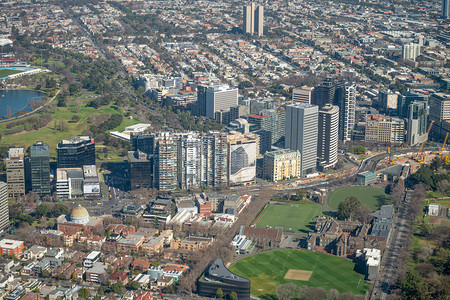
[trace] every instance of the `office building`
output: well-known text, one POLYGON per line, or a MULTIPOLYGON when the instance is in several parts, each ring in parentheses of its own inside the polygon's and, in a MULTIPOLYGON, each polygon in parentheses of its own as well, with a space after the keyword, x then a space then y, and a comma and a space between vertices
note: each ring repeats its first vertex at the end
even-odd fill
POLYGON ((130 184, 130 189, 134 190, 142 188, 154 188, 154 183, 153 174, 154 176, 153 167, 153 156, 137 150, 138 151, 128 151, 128 160, 130 175, 129 174, 130 184))
POLYGON ((333 166, 337 163, 338 157, 337 155, 338 151, 338 138, 339 116, 339 107, 337 106, 328 104, 319 110, 318 133, 317 155, 319 159, 319 165, 321 169, 325 169, 333 166))
POLYGON ((404 60, 408 60, 415 61, 417 57, 421 54, 421 48, 420 44, 411 43, 402 46, 402 57, 404 60))
POLYGON ((95 165, 95 141, 88 136, 77 136, 69 139, 65 139, 60 142, 57 147, 57 160, 58 168, 73 168, 80 167, 80 168, 84 165, 95 165))
POLYGON ((335 104, 339 106, 339 139, 345 143, 347 141, 351 141, 352 137, 352 133, 355 126, 355 120, 356 98, 356 85, 352 83, 344 83, 344 95, 338 99, 339 103, 335 104))
POLYGON ((429 106, 430 104, 429 115, 429 120, 435 122, 431 130, 432 136, 437 139, 441 139, 445 138, 446 133, 450 131, 450 95, 443 93, 435 93, 430 96, 429 106))
POLYGON ((203 85, 199 85, 197 88, 197 115, 200 116, 206 116, 206 91, 208 87, 208 86, 203 85))
POLYGON ((0 231, 2 231, 9 226, 9 215, 8 196, 8 191, 7 184, 4 182, 0 181, 0 231))
POLYGON ((24 242, 22 241, 7 239, 3 239, 1 240, 0 241, 0 255, 8 255, 12 256, 19 257, 23 254, 24 246, 24 242))
POLYGON ((285 118, 285 113, 279 113, 274 109, 269 109, 271 110, 263 109, 259 114, 255 114, 248 116, 248 122, 253 125, 254 125, 252 129, 256 131, 259 130, 263 130, 271 132, 271 144, 275 144, 279 142, 284 138, 285 118))
POLYGON ((380 143, 391 144, 400 144, 404 142, 405 138, 405 123, 403 119, 396 118, 392 117, 388 117, 379 115, 366 116, 365 135, 365 141, 368 142, 380 143))
POLYGON ((423 94, 417 93, 411 93, 409 92, 398 96, 397 113, 398 117, 404 118, 408 118, 409 112, 409 105, 414 101, 422 101, 427 102, 428 100, 428 96, 423 94))
POLYGON ((320 109, 327 104, 334 104, 339 105, 339 104, 344 96, 343 82, 340 82, 335 79, 331 78, 327 78, 318 86, 313 90, 313 95, 312 99, 311 104, 319 106, 320 109))
POLYGON ((250 34, 256 34, 262 37, 264 28, 264 7, 254 4, 256 3, 250 3, 252 4, 243 6, 243 32, 250 34))
POLYGON ((441 15, 443 19, 447 19, 449 18, 450 4, 450 0, 442 0, 441 15))
POLYGON ((153 134, 147 133, 139 133, 135 134, 131 134, 132 151, 138 151, 142 152, 146 154, 153 154, 154 152, 154 148, 155 138, 153 134))
POLYGON ((294 88, 292 92, 292 99, 293 103, 304 103, 311 104, 313 95, 314 87, 303 86, 300 88, 294 88))
POLYGON ((7 182, 8 188, 8 198, 14 198, 24 196, 26 192, 25 181, 25 165, 24 148, 10 148, 7 154, 6 163, 7 182))
POLYGON ((240 133, 235 133, 227 136, 229 161, 229 184, 243 184, 254 181, 256 177, 256 156, 259 151, 259 135, 244 135, 240 133))
POLYGON ((259 154, 263 154, 268 151, 271 151, 272 147, 272 134, 270 131, 264 130, 259 130, 253 133, 257 134, 259 137, 260 143, 260 147, 259 154))
POLYGON ((48 195, 51 193, 50 178, 49 148, 47 144, 39 140, 30 147, 30 155, 31 177, 31 190, 35 193, 42 195, 48 195))
POLYGON ((276 181, 299 177, 300 177, 301 173, 301 156, 298 150, 283 149, 278 151, 267 152, 264 154, 263 167, 263 178, 270 181, 276 181))
POLYGON ((84 177, 82 168, 58 168, 56 173, 56 192, 58 199, 70 199, 83 196, 83 183, 84 177))
POLYGON ((162 132, 155 135, 155 181, 155 188, 162 191, 170 191, 174 190, 178 187, 177 180, 177 142, 176 137, 172 134, 168 132, 162 132))
POLYGON ((318 113, 319 109, 318 106, 302 103, 288 105, 286 108, 285 139, 285 148, 300 151, 301 154, 302 164, 301 176, 305 176, 316 171, 317 157, 318 129, 318 113))
POLYGON ((397 112, 398 104, 398 98, 399 94, 388 90, 381 90, 379 93, 378 97, 381 107, 383 107, 384 111, 388 114, 395 112, 396 113, 397 112))
POLYGON ((84 165, 82 169, 83 173, 83 193, 84 197, 88 198, 91 197, 101 197, 100 181, 99 176, 96 165, 84 165))
POLYGON ((222 86, 208 87, 206 90, 206 117, 212 119, 216 119, 216 112, 230 110, 230 108, 238 106, 238 88, 231 88, 228 86, 224 85, 222 86))
POLYGON ((427 107, 427 102, 423 101, 413 101, 409 106, 409 110, 407 122, 407 141, 409 146, 413 146, 417 145, 421 143, 426 139, 427 125, 428 116, 427 107))

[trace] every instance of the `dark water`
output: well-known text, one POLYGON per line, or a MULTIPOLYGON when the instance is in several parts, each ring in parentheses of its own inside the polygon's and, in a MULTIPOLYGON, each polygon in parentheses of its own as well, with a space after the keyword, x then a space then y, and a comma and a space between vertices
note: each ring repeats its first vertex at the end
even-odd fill
POLYGON ((7 116, 8 106, 10 107, 11 111, 11 116, 13 117, 18 115, 14 114, 19 111, 30 111, 33 109, 27 104, 32 100, 37 102, 42 99, 46 95, 43 93, 38 91, 28 90, 0 90, 0 119, 1 119, 7 116))

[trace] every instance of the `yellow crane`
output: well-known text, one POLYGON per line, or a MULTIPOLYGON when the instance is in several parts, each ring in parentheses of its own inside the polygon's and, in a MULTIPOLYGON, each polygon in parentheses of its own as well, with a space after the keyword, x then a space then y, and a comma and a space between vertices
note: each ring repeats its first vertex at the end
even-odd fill
POLYGON ((440 151, 439 152, 440 155, 442 155, 442 154, 445 150, 446 143, 450 132, 447 132, 445 139, 440 151))
POLYGON ((418 162, 420 162, 424 160, 424 156, 422 155, 421 155, 423 147, 428 138, 429 132, 430 132, 432 127, 434 123, 434 119, 430 124, 428 129, 426 133, 426 135, 417 153, 416 157, 415 157, 418 162))

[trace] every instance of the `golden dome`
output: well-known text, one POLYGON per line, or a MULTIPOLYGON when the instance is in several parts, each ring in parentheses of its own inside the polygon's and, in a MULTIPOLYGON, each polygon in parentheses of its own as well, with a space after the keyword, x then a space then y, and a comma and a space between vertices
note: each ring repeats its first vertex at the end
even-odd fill
POLYGON ((83 207, 80 205, 76 206, 78 207, 73 208, 71 215, 71 217, 85 217, 89 215, 87 209, 83 207))

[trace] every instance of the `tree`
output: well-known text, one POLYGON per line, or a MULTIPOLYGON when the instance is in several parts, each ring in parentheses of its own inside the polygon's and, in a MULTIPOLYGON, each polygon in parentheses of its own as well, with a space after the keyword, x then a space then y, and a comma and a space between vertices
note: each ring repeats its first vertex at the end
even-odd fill
POLYGON ((445 195, 448 190, 450 186, 449 182, 446 180, 440 180, 436 185, 437 190, 441 193, 441 199, 443 200, 444 195, 445 195))
POLYGON ((216 297, 220 299, 223 299, 224 295, 223 290, 220 288, 218 288, 216 292, 216 297))
POLYGON ((404 299, 426 299, 427 293, 428 295, 427 285, 423 278, 414 270, 409 270, 406 274, 404 279, 401 281, 400 285, 401 293, 404 299))
POLYGON ((117 294, 122 295, 123 293, 122 288, 123 284, 120 282, 113 284, 111 286, 112 291, 117 294))
POLYGON ((81 118, 77 115, 73 115, 71 119, 71 121, 75 123, 79 121, 80 119, 81 118))
POLYGON ((84 299, 87 299, 90 293, 88 289, 86 288, 81 288, 79 292, 80 297, 84 299))
POLYGON ((341 220, 351 219, 354 217, 357 210, 361 205, 359 199, 353 196, 349 197, 348 197, 338 205, 338 207, 337 218, 341 220))
POLYGON ((236 292, 234 291, 232 291, 229 296, 230 300, 238 300, 238 297, 236 292))
POLYGON ((364 224, 368 224, 372 221, 373 217, 372 215, 372 211, 369 206, 364 204, 365 205, 360 205, 356 210, 355 214, 355 218, 360 222, 364 224))
POLYGON ((136 281, 132 281, 131 283, 131 287, 133 290, 137 290, 141 288, 141 287, 140 283, 136 281))
POLYGON ((430 262, 436 269, 436 270, 439 274, 448 275, 450 274, 450 249, 439 248, 439 249, 435 251, 434 255, 430 257, 430 262))
POLYGON ((303 200, 306 196, 306 191, 301 189, 298 189, 296 192, 296 197, 298 201, 299 201, 303 200))
POLYGON ((279 300, 289 300, 293 298, 295 298, 297 292, 297 288, 294 284, 290 283, 286 283, 288 284, 283 284, 276 287, 275 295, 276 295, 279 300))

